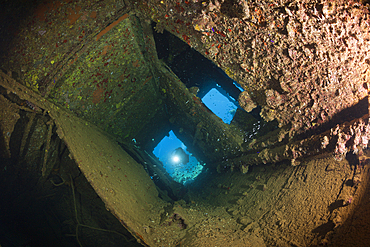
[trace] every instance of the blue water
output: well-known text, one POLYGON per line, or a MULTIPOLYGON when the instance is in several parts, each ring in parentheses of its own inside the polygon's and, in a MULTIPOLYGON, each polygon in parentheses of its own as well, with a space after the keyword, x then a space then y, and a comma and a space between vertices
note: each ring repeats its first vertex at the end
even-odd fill
POLYGON ((242 92, 245 90, 239 85, 241 84, 238 84, 238 83, 234 81, 233 84, 235 86, 242 92))
POLYGON ((163 166, 172 178, 177 182, 184 184, 188 183, 194 180, 201 172, 203 170, 204 164, 196 159, 191 153, 187 151, 187 148, 181 140, 177 138, 177 137, 172 130, 169 132, 169 136, 165 136, 154 149, 153 153, 163 164, 163 166), (178 148, 182 148, 189 157, 189 163, 183 164, 182 160, 176 160, 180 157, 175 157, 174 152, 178 148))
POLYGON ((224 90, 220 87, 216 88, 212 88, 202 99, 203 103, 216 115, 222 119, 224 123, 230 124, 235 114, 238 107, 235 103, 234 103, 227 97, 220 92, 220 90, 224 90))

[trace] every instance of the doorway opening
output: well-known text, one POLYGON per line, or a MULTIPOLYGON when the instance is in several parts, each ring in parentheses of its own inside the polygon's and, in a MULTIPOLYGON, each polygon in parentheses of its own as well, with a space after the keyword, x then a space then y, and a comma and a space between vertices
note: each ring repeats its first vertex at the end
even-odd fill
POLYGON ((237 109, 239 106, 237 101, 232 97, 222 88, 217 84, 207 92, 202 98, 203 103, 216 115, 221 118, 224 123, 230 124, 235 114, 237 109))
POLYGON ((199 160, 191 153, 187 149, 184 143, 176 136, 172 130, 163 138, 153 150, 153 154, 162 162, 163 166, 168 173, 175 181, 184 185, 192 182, 202 171, 204 167, 205 163, 199 160))

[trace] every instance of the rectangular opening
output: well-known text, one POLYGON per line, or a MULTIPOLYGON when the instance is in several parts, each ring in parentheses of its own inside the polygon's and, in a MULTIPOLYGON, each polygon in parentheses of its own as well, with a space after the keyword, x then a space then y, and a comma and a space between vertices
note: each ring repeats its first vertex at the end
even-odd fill
POLYGON ((187 151, 187 148, 183 142, 179 139, 177 137, 172 130, 163 138, 153 150, 153 154, 162 162, 163 166, 170 176, 177 182, 184 184, 191 182, 203 171, 204 163, 200 161, 191 153, 187 151))
POLYGON ((230 124, 235 114, 238 107, 230 98, 232 97, 228 96, 230 97, 224 96, 228 94, 220 87, 214 87, 207 93, 206 93, 202 99, 203 103, 216 115, 222 119, 224 123, 230 124))

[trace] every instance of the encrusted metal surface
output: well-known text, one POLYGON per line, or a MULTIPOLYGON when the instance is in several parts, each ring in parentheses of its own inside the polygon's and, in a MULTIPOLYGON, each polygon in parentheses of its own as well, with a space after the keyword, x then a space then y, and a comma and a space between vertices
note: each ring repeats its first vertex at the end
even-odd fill
POLYGON ((369 10, 359 2, 353 1, 282 1, 189 1, 151 0, 149 1, 138 1, 133 5, 140 14, 157 22, 157 31, 168 30, 208 58, 221 68, 247 91, 249 98, 244 93, 239 102, 248 112, 255 103, 262 106, 262 115, 266 121, 276 119, 281 126, 289 125, 289 136, 316 128, 329 121, 337 113, 356 104, 367 95, 369 75, 369 10))

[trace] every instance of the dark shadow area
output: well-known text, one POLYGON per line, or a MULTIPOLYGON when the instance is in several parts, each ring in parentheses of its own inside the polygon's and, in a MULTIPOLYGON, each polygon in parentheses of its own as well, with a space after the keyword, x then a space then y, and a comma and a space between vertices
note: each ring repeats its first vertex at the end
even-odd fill
MULTIPOLYGON (((230 96, 237 100, 241 91, 234 85, 234 81, 230 78, 219 68, 209 60, 193 49, 180 39, 165 30, 164 29, 163 34, 157 32, 153 29, 153 34, 155 41, 158 58, 163 60, 187 87, 188 88, 194 87, 194 86, 199 88, 198 97, 202 97, 216 84, 220 85, 230 96)), ((153 28, 157 24, 153 22, 152 24, 153 28)))
POLYGON ((168 105, 164 103, 162 108, 156 115, 151 122, 150 125, 135 136, 136 141, 136 145, 141 147, 142 149, 147 151, 152 152, 153 150, 163 138, 164 136, 168 135, 168 132, 173 128, 170 123, 169 120, 171 116, 169 113, 168 105))
POLYGON ((324 237, 326 234, 334 229, 335 225, 332 221, 330 221, 328 222, 323 224, 319 226, 313 230, 312 229, 312 233, 318 233, 319 237, 324 237))
POLYGON ((345 185, 351 187, 355 186, 354 185, 353 179, 348 179, 347 181, 346 179, 345 185))
POLYGON ((35 9, 43 1, 37 0, 1 0, 0 15, 0 65, 5 57, 7 56, 10 45, 12 45, 13 39, 20 30, 19 29, 21 22, 28 16, 32 15, 35 9))
POLYGON ((142 246, 136 240, 112 214, 106 210, 104 203, 96 193, 72 159, 66 146, 59 138, 55 132, 51 135, 49 154, 47 165, 52 167, 51 173, 42 178, 43 158, 45 153, 44 136, 46 124, 49 120, 48 116, 36 115, 29 132, 25 131, 31 113, 20 111, 21 116, 16 125, 14 131, 11 135, 10 144, 11 158, 0 157, 0 203, 0 243, 2 247, 13 247, 17 246, 38 247, 48 246, 63 247, 68 246, 72 247, 87 246, 142 246), (23 145, 23 152, 19 151, 23 145))
POLYGON ((359 164, 359 160, 358 155, 355 154, 351 152, 348 152, 346 155, 346 159, 350 165, 351 167, 355 167, 359 164))
POLYGON ((332 203, 328 206, 328 210, 330 211, 331 214, 335 209, 337 209, 344 206, 344 200, 338 200, 332 203))
POLYGON ((220 12, 230 18, 243 18, 244 14, 244 11, 242 6, 239 2, 238 0, 225 0, 221 5, 220 12))
POLYGON ((296 139, 304 139, 309 137, 318 133, 322 133, 329 130, 334 127, 338 124, 341 124, 345 122, 349 122, 355 119, 361 118, 362 117, 367 114, 368 114, 368 96, 361 100, 355 105, 351 107, 347 108, 336 114, 331 118, 328 122, 324 123, 316 128, 311 129, 301 134, 297 135, 296 139))

